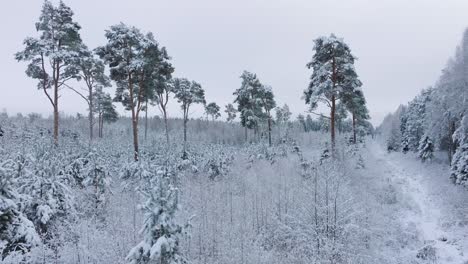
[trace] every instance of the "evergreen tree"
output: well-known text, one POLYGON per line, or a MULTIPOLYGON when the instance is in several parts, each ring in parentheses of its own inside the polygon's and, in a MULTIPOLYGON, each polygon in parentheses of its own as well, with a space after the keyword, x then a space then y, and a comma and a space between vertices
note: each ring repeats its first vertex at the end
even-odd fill
POLYGON ((320 102, 324 102, 330 109, 330 127, 332 150, 334 149, 335 143, 335 134, 336 110, 337 100, 344 100, 345 95, 352 94, 354 89, 361 86, 360 82, 354 68, 355 57, 351 54, 351 50, 343 40, 332 34, 328 37, 321 37, 315 40, 314 53, 311 63, 310 61, 306 66, 313 69, 309 86, 304 92, 305 103, 310 105, 311 110, 315 110, 320 102))
POLYGON ((454 141, 460 144, 455 153, 453 159, 451 169, 451 178, 454 183, 462 185, 468 188, 468 118, 466 115, 462 120, 460 126, 454 134, 454 141))
POLYGON ((208 115, 206 116, 211 116, 213 121, 221 116, 220 111, 220 107, 214 102, 210 103, 205 106, 205 113, 208 115))
POLYGON ((161 51, 161 55, 163 59, 160 64, 160 67, 155 82, 155 96, 154 100, 156 103, 163 116, 165 127, 166 142, 168 146, 170 143, 168 121, 167 107, 171 94, 173 94, 174 90, 172 79, 172 74, 175 68, 167 61, 171 58, 167 54, 166 49, 162 47, 161 51))
POLYGON ((405 123, 401 123, 400 128, 405 128, 402 132, 402 141, 407 143, 407 149, 414 151, 418 151, 419 144, 425 132, 426 108, 427 103, 429 102, 432 89, 428 89, 422 91, 420 95, 410 102, 402 115, 401 120, 405 123))
POLYGON ((32 222, 18 209, 18 194, 13 186, 15 173, 14 164, 10 159, 5 161, 0 161, 0 252, 2 260, 12 252, 17 251, 24 253, 28 251, 33 247, 39 245, 40 240, 32 222))
POLYGON ((254 129, 256 134, 262 115, 262 107, 260 103, 258 97, 259 93, 262 88, 262 85, 256 75, 250 72, 244 71, 241 76, 242 82, 241 87, 234 92, 235 97, 234 103, 238 103, 238 109, 237 109, 240 113, 241 124, 245 129, 245 138, 247 141, 247 129, 254 129))
POLYGON ((300 114, 299 114, 297 118, 297 120, 304 130, 304 132, 308 132, 308 128, 306 123, 304 115, 300 114))
POLYGON ((59 91, 69 80, 79 78, 76 61, 81 43, 81 39, 79 33, 80 27, 77 23, 73 21, 73 11, 61 1, 58 6, 54 6, 51 2, 45 1, 43 5, 39 20, 36 24, 36 29, 39 34, 38 38, 29 37, 24 40, 25 49, 15 54, 17 61, 29 61, 26 73, 29 77, 38 80, 38 89, 42 90, 51 104, 53 108, 54 127, 53 128, 54 141, 57 146, 58 142, 59 120, 59 91), (52 90, 52 94, 48 91, 52 90))
POLYGON ((205 93, 203 89, 200 84, 194 81, 190 81, 184 78, 174 78, 174 90, 175 96, 180 104, 183 111, 184 134, 183 157, 185 160, 187 157, 186 147, 187 141, 187 125, 189 116, 189 112, 190 108, 193 104, 197 104, 201 103, 205 105, 206 104, 205 97, 205 93))
POLYGON ((118 114, 112 102, 112 99, 110 95, 106 93, 104 93, 101 87, 97 87, 95 91, 93 96, 94 100, 93 106, 98 116, 98 135, 101 139, 103 136, 103 128, 105 122, 110 123, 117 121, 118 117, 118 114))
POLYGON ((145 35, 138 29, 122 23, 112 26, 106 31, 105 36, 109 42, 105 46, 97 48, 96 53, 109 65, 111 72, 110 78, 115 81, 117 85, 115 100, 122 103, 126 110, 131 111, 134 152, 134 159, 138 160, 139 153, 138 134, 138 128, 139 116, 141 112, 146 110, 148 106, 148 101, 154 98, 155 90, 155 83, 158 79, 160 67, 167 59, 165 52, 161 52, 158 44, 151 33, 145 35))
POLYGON ((268 131, 268 139, 269 145, 271 148, 272 144, 271 132, 272 130, 272 119, 271 110, 275 108, 276 107, 276 103, 274 99, 274 95, 270 86, 263 86, 263 84, 260 90, 259 89, 258 97, 262 108, 263 116, 267 119, 268 131))
POLYGON ((230 103, 225 106, 225 112, 227 115, 227 122, 230 123, 235 119, 237 115, 237 111, 232 104, 231 105, 230 103))
POLYGON ((131 250, 127 257, 127 261, 133 264, 155 263, 166 264, 181 264, 188 263, 186 259, 182 254, 179 245, 181 236, 184 231, 184 227, 179 224, 175 221, 175 214, 178 209, 178 189, 170 184, 170 175, 160 175, 158 182, 150 192, 145 194, 147 201, 141 207, 144 213, 144 225, 141 231, 143 235, 143 240, 131 250))
POLYGON ((430 161, 433 159, 434 145, 432 141, 428 136, 423 136, 419 144, 418 151, 418 155, 424 163, 426 161, 430 161))
POLYGON ((344 101, 347 109, 351 114, 353 134, 353 142, 355 145, 357 141, 356 137, 357 133, 357 125, 370 118, 369 116, 369 112, 366 105, 366 101, 363 92, 359 89, 355 89, 353 93, 349 94, 344 101))
POLYGON ((78 67, 79 71, 79 78, 85 82, 86 88, 86 94, 77 89, 72 88, 74 87, 66 86, 75 92, 85 100, 88 106, 89 114, 88 113, 89 126, 90 140, 92 141, 94 136, 93 132, 94 124, 95 102, 96 90, 111 86, 110 79, 104 74, 105 66, 102 61, 95 57, 93 53, 83 44, 82 44, 79 50, 79 56, 75 62, 78 67))

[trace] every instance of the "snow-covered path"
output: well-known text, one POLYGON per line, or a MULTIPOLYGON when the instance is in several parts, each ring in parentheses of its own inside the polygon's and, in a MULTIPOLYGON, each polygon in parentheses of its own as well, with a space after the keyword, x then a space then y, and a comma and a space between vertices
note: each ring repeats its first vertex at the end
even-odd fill
MULTIPOLYGON (((374 195, 381 191, 386 192, 386 201, 378 205, 389 218, 387 226, 390 230, 393 225, 395 230, 402 230, 409 233, 409 239, 405 239, 403 244, 396 233, 394 239, 400 243, 401 249, 392 252, 399 254, 398 261, 405 259, 409 261, 418 260, 423 263, 455 263, 463 264, 468 263, 468 191, 452 184, 449 179, 448 168, 443 165, 435 163, 423 164, 415 158, 414 154, 388 153, 376 142, 369 142, 367 160, 367 169, 373 182, 381 184, 378 188, 374 188, 374 195), (429 256, 420 256, 424 252, 429 256)), ((402 236, 408 236, 408 234, 402 234, 402 236)))

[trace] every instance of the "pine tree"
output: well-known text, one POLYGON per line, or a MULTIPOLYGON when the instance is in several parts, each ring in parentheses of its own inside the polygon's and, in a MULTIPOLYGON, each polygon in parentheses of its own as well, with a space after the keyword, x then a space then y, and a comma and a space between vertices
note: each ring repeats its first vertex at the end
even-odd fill
POLYGON ((309 86, 304 92, 305 103, 310 105, 310 109, 314 110, 320 102, 324 102, 330 109, 330 127, 332 150, 334 150, 335 144, 335 133, 336 111, 337 101, 343 99, 345 95, 353 93, 354 89, 361 86, 360 82, 354 68, 355 57, 351 54, 351 50, 343 40, 331 33, 330 37, 321 37, 315 40, 314 53, 311 63, 310 61, 306 66, 313 69, 309 86))
POLYGON ((178 189, 170 184, 170 175, 161 175, 156 186, 146 194, 147 200, 141 207, 144 213, 144 225, 141 231, 143 235, 143 240, 138 245, 131 249, 126 259, 133 264, 155 263, 168 264, 181 264, 188 263, 186 259, 182 254, 179 245, 181 236, 184 231, 184 227, 179 224, 175 221, 175 214, 178 209, 178 189))
POLYGON ((205 113, 208 115, 206 116, 211 116, 213 121, 221 116, 220 111, 220 107, 214 102, 210 103, 205 106, 205 113))
POLYGON ((197 104, 201 103, 204 105, 206 104, 205 97, 205 93, 203 89, 200 84, 194 81, 190 81, 184 78, 176 78, 173 80, 174 84, 174 90, 175 96, 180 104, 183 111, 184 134, 183 157, 185 160, 187 157, 186 147, 187 141, 187 125, 189 116, 189 112, 190 108, 193 104, 197 104))
POLYGON ((172 75, 174 68, 168 61, 170 58, 167 53, 165 48, 161 48, 161 55, 163 59, 160 63, 159 70, 158 74, 155 81, 155 96, 154 100, 156 103, 163 116, 165 127, 166 142, 168 146, 170 143, 168 121, 167 107, 169 100, 171 94, 173 94, 174 90, 172 79, 172 75))
POLYGON ((234 119, 235 121, 237 111, 232 104, 231 105, 230 103, 225 106, 225 112, 227 115, 227 119, 225 120, 229 123, 231 123, 234 119))
POLYGON ((429 102, 432 89, 428 89, 422 91, 420 95, 410 102, 402 115, 400 119, 404 122, 400 124, 401 129, 405 129, 402 132, 402 141, 407 143, 408 149, 413 151, 417 151, 420 142, 425 132, 426 108, 427 103, 429 102))
POLYGON ((117 121, 118 117, 118 114, 112 102, 112 97, 108 94, 103 92, 102 87, 97 87, 95 91, 93 96, 94 100, 93 107, 95 108, 94 112, 98 114, 98 135, 101 139, 103 136, 103 128, 105 122, 110 123, 117 121))
POLYGON ((39 245, 40 239, 36 231, 32 222, 26 218, 21 211, 18 210, 18 194, 15 190, 14 185, 14 176, 15 172, 13 163, 10 159, 5 161, 0 161, 0 252, 2 260, 12 252, 17 251, 24 253, 28 251, 33 247, 39 245))
POLYGON ((87 154, 86 159, 88 161, 82 172, 84 177, 83 184, 89 186, 93 187, 93 197, 95 204, 95 208, 98 209, 106 202, 106 196, 110 193, 110 188, 111 178, 109 173, 109 169, 105 166, 105 162, 103 158, 98 154, 96 149, 93 149, 87 154))
POLYGON ((351 113, 353 134, 353 142, 355 145, 357 141, 356 137, 357 133, 357 125, 370 118, 369 116, 369 112, 366 105, 366 101, 363 92, 359 89, 355 89, 353 93, 347 95, 345 100, 343 101, 346 106, 347 110, 351 113))
POLYGON ((276 107, 276 103, 274 99, 274 95, 271 87, 262 85, 261 89, 259 91, 258 96, 260 104, 262 108, 263 116, 267 119, 268 133, 268 141, 270 148, 272 145, 272 140, 271 136, 272 126, 272 118, 271 111, 276 107))
POLYGON ((39 20, 36 24, 36 29, 40 35, 38 38, 29 37, 24 40, 25 50, 15 54, 17 61, 29 61, 26 73, 29 77, 38 80, 38 89, 42 90, 51 104, 53 108, 54 128, 53 129, 54 141, 57 146, 58 142, 59 120, 59 91, 69 80, 78 78, 78 68, 76 64, 79 49, 81 44, 81 40, 79 32, 80 28, 79 24, 73 21, 73 11, 61 1, 57 7, 50 2, 46 0, 43 5, 39 20), (52 89, 52 94, 48 91, 52 89))
POLYGON ((468 188, 468 118, 466 115, 462 120, 459 128, 455 131, 454 136, 454 142, 457 142, 461 145, 457 149, 453 157, 453 160, 451 166, 451 178, 454 183, 462 185, 468 188))
POLYGON ((155 82, 160 81, 158 78, 161 73, 159 71, 161 64, 164 64, 168 58, 166 53, 161 51, 157 42, 151 33, 145 35, 138 29, 122 23, 112 26, 106 31, 105 36, 109 42, 105 46, 97 48, 96 53, 109 65, 111 72, 110 78, 117 83, 115 100, 122 103, 126 110, 131 111, 133 135, 134 155, 134 159, 138 160, 139 155, 138 128, 139 116, 141 112, 146 110, 148 106, 148 101, 153 99, 155 95, 155 82))
POLYGON ((76 93, 84 99, 88 106, 89 131, 90 141, 92 141, 94 136, 94 116, 96 107, 95 106, 95 98, 96 92, 99 88, 102 91, 103 88, 111 86, 110 79, 104 74, 105 67, 104 63, 95 56, 83 43, 79 50, 79 58, 77 58, 75 62, 78 67, 79 71, 79 79, 84 81, 86 88, 84 89, 86 93, 84 93, 80 90, 74 88, 67 85, 67 87, 76 93))
POLYGON ((242 82, 241 87, 234 92, 235 97, 234 103, 239 104, 237 109, 240 113, 241 124, 245 129, 245 140, 247 140, 247 129, 254 129, 256 134, 262 115, 262 106, 258 103, 259 99, 258 98, 259 92, 262 88, 262 85, 256 75, 247 71, 244 71, 241 76, 242 82))
POLYGON ((423 136, 419 144, 418 151, 418 155, 424 163, 426 161, 430 161, 433 159, 434 145, 432 141, 428 136, 423 136))

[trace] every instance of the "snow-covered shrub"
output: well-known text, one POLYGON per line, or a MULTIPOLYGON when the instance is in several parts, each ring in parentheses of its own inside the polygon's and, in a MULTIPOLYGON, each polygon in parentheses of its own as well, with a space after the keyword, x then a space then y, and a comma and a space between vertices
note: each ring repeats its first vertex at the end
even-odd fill
POLYGON ((14 176, 15 172, 13 166, 14 163, 10 160, 0 162, 0 250, 1 260, 8 256, 10 253, 19 251, 22 253, 26 253, 32 248, 40 244, 40 240, 32 222, 20 211, 18 209, 18 194, 14 189, 14 176))
POLYGON ((427 161, 431 161, 433 159, 434 155, 434 145, 432 141, 428 136, 424 136, 421 140, 419 144, 418 153, 419 159, 420 157, 423 162, 427 161))

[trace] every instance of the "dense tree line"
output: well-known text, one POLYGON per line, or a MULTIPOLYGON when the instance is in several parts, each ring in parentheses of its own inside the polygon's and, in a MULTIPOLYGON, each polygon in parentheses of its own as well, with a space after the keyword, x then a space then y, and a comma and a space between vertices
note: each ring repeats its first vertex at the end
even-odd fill
POLYGON ((467 124, 468 96, 468 30, 465 30, 461 43, 456 49, 455 55, 448 62, 437 82, 433 86, 423 90, 412 100, 406 105, 401 105, 396 112, 386 117, 378 129, 379 133, 383 135, 389 151, 416 152, 422 161, 430 161, 434 156, 434 152, 437 150, 446 152, 448 161, 451 165, 452 169, 451 177, 455 183, 468 186, 468 166, 467 159, 468 153, 466 149, 468 128, 467 124))

